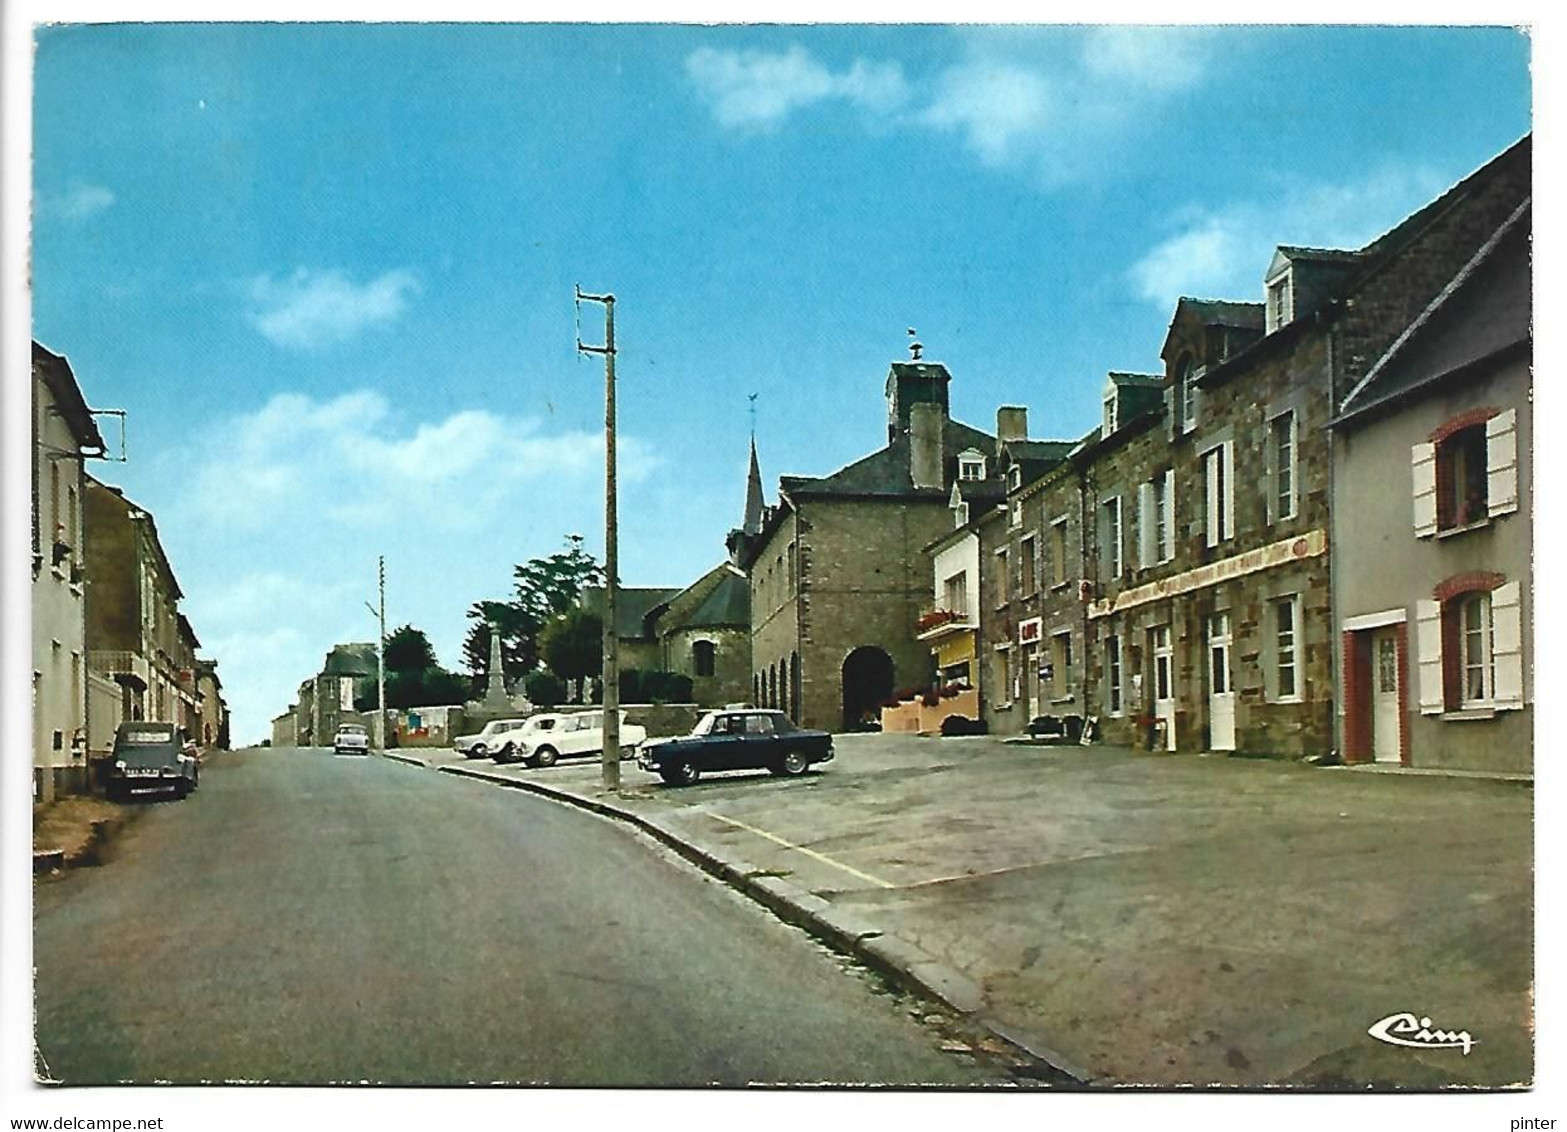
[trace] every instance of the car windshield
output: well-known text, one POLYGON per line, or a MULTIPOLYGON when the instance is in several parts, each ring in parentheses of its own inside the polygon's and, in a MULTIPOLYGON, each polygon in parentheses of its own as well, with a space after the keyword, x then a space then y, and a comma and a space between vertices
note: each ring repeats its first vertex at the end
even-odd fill
POLYGON ((717 712, 709 712, 698 721, 691 732, 692 735, 707 735, 712 733, 716 722, 721 714, 717 712))

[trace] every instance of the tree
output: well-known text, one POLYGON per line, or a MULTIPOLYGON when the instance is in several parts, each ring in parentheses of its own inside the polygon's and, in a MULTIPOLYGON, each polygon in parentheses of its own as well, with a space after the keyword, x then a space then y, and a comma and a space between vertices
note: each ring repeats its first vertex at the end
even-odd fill
POLYGON ((552 672, 546 669, 539 669, 529 674, 525 679, 525 686, 527 697, 531 702, 546 708, 552 708, 565 700, 567 690, 563 681, 552 672))
POLYGON ((491 625, 500 630, 503 669, 507 683, 514 683, 538 665, 537 636, 540 626, 515 603, 489 600, 473 603, 466 615, 472 623, 463 644, 464 661, 468 670, 481 685, 489 670, 491 625))
POLYGON ((590 555, 583 551, 581 535, 574 535, 567 538, 568 550, 543 558, 536 558, 515 568, 516 607, 534 620, 535 625, 542 628, 575 605, 584 585, 603 585, 606 577, 603 567, 590 555))
POLYGON ((573 606, 559 615, 546 626, 540 638, 541 653, 550 670, 567 682, 578 681, 580 698, 580 680, 598 674, 602 666, 603 644, 603 621, 598 615, 573 606))
POLYGON ((405 625, 389 633, 384 644, 384 665, 388 675, 395 673, 420 673, 438 666, 434 651, 424 632, 409 625, 405 625))

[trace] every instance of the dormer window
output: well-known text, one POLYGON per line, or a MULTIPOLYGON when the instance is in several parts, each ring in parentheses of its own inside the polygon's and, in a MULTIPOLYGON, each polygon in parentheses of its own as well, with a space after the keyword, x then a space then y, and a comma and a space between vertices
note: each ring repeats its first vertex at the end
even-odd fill
POLYGON ((1175 403, 1174 407, 1176 416, 1179 422, 1179 433, 1189 432, 1195 428, 1197 421, 1197 395, 1196 384, 1198 373, 1194 369, 1190 353, 1182 355, 1176 364, 1174 386, 1175 403))
POLYGON ((1292 321, 1294 316, 1292 278, 1291 270, 1287 270, 1266 282, 1266 332, 1271 333, 1292 321))
POLYGON ((1015 464, 1009 468, 1007 480, 1008 490, 1018 490, 1022 485, 1022 470, 1020 465, 1015 464))
POLYGON ((971 449, 960 454, 958 458, 958 479, 965 481, 978 481, 986 478, 986 461, 984 455, 976 450, 971 449))
POLYGON ((1103 402, 1103 422, 1104 434, 1107 436, 1115 432, 1119 426, 1116 394, 1113 388, 1105 396, 1103 402))

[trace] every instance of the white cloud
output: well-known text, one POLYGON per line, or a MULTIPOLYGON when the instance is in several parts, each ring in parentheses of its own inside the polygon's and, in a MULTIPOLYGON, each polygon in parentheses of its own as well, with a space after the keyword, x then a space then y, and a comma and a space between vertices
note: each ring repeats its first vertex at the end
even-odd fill
POLYGON ((403 313, 410 296, 419 292, 420 286, 415 274, 405 269, 391 270, 360 285, 339 270, 312 271, 301 267, 284 280, 265 275, 254 277, 248 284, 252 321, 265 336, 282 347, 311 348, 346 341, 371 326, 393 320, 403 313))
MULTIPOLYGON (((454 531, 483 523, 485 509, 512 504, 525 489, 561 490, 566 485, 589 484, 602 470, 604 442, 598 431, 544 434, 537 421, 507 418, 485 410, 464 410, 438 420, 412 420, 396 412, 381 393, 357 390, 323 401, 298 393, 278 394, 256 411, 227 421, 198 450, 208 453, 192 470, 190 501, 198 520, 212 528, 255 532, 287 524, 329 522, 361 529, 387 528, 414 521, 454 531)), ((634 436, 621 436, 618 447, 620 474, 627 484, 643 480, 659 463, 649 447, 634 436)))
POLYGON ((956 136, 989 167, 1021 169, 1049 185, 1069 180, 1094 169, 1129 130, 1153 116, 1172 97, 1204 80, 1213 46, 1212 28, 1082 27, 971 27, 962 31, 962 58, 912 84, 900 62, 859 60, 839 73, 798 45, 783 52, 696 50, 686 58, 686 74, 707 100, 717 121, 727 127, 756 130, 775 129, 796 112, 836 100, 855 102, 879 128, 927 129, 956 136))
POLYGON ((1211 39, 1205 29, 1186 27, 1104 26, 1088 30, 1083 51, 1083 61, 1088 73, 1098 80, 1120 84, 1129 83, 1155 90, 1177 90, 1195 85, 1206 73, 1211 39))
POLYGON ((921 120, 936 128, 960 130, 985 162, 994 166, 1007 163, 1021 139, 1040 136, 1048 127, 1057 108, 1057 91, 1045 76, 1029 69, 1005 62, 986 59, 948 70, 941 79, 938 98, 925 110, 921 120))
POLYGON ((908 99, 908 90, 900 65, 856 60, 848 70, 837 74, 797 44, 784 52, 734 51, 698 48, 685 59, 686 73, 710 104, 715 118, 721 125, 732 128, 764 129, 776 126, 797 109, 832 100, 843 100, 880 114, 896 110, 908 99))
POLYGON ((1126 274, 1136 294, 1160 306, 1170 306, 1180 295, 1248 299, 1261 297, 1263 274, 1275 248, 1281 244, 1353 249, 1366 245, 1438 194, 1444 185, 1443 177, 1429 169, 1388 169, 1376 171, 1358 180, 1291 188, 1267 200, 1236 202, 1217 209, 1188 208, 1171 221, 1171 234, 1146 253, 1126 274))
POLYGON ((44 202, 46 209, 69 221, 83 221, 105 211, 115 203, 116 197, 108 187, 74 182, 67 191, 44 202))

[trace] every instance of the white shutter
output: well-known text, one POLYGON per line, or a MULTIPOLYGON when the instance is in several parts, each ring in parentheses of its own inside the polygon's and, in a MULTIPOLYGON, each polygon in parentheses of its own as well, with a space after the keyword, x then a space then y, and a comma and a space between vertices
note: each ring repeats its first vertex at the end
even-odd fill
POLYGON ((1411 450, 1413 495, 1413 514, 1414 530, 1417 537, 1424 537, 1436 534, 1437 525, 1436 446, 1430 442, 1413 445, 1411 450))
POLYGON ((1165 509, 1164 546, 1160 548, 1161 560, 1171 560, 1174 556, 1176 512, 1174 495, 1175 491, 1175 480, 1173 468, 1167 470, 1164 475, 1164 497, 1163 504, 1165 509))
POLYGON ((1417 625, 1417 655, 1419 703, 1422 714, 1441 714, 1444 706, 1444 683, 1443 678, 1441 604, 1435 601, 1423 600, 1416 603, 1417 625))
POLYGON ((1235 526, 1234 481, 1234 442, 1226 441, 1223 446, 1224 476, 1224 523, 1223 538, 1227 540, 1234 537, 1235 526))
POLYGON ((1492 629, 1492 652, 1494 668, 1494 702, 1497 709, 1521 708, 1524 702, 1523 691, 1521 588, 1517 581, 1498 587, 1491 595, 1492 629))
POLYGON ((1493 517, 1518 511, 1518 472, 1516 410, 1509 409, 1489 419, 1486 426, 1488 485, 1488 513, 1493 517))
POLYGON ((1143 569, 1157 564, 1158 549, 1155 545, 1156 520, 1154 487, 1152 482, 1142 482, 1138 489, 1138 516, 1137 520, 1139 564, 1143 569))

